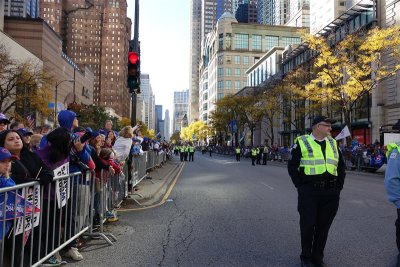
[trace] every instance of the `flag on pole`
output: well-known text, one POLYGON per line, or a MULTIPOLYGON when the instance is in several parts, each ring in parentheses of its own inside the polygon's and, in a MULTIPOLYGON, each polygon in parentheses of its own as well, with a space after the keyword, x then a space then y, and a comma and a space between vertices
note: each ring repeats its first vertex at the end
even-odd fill
POLYGON ((350 132, 347 125, 342 129, 342 130, 335 138, 336 140, 340 140, 345 138, 349 136, 351 136, 350 132))
POLYGON ((35 113, 33 113, 29 114, 26 118, 28 123, 28 127, 31 129, 33 129, 34 128, 36 123, 35 118, 35 113))

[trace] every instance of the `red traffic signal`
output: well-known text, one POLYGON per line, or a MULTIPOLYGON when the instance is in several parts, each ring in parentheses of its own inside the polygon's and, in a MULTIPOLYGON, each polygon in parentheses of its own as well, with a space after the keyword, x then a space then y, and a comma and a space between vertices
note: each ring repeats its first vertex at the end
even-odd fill
POLYGON ((130 64, 135 64, 133 65, 137 64, 137 63, 139 59, 139 57, 137 53, 135 52, 129 52, 128 55, 128 60, 130 64))

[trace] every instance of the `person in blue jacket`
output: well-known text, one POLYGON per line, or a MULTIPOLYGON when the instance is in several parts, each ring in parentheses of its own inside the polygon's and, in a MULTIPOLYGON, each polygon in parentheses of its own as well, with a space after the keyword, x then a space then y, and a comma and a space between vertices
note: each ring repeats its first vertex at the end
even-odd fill
POLYGON ((397 266, 400 266, 400 142, 398 143, 387 144, 387 151, 386 155, 387 159, 387 167, 386 167, 384 183, 387 194, 388 200, 396 205, 397 211, 397 218, 395 223, 396 229, 396 242, 399 254, 398 255, 397 266))

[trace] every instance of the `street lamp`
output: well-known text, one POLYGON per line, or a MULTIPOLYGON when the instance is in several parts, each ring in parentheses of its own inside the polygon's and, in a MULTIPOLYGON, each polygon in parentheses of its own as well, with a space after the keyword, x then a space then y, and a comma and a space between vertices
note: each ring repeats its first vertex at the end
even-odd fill
POLYGON ((73 79, 65 79, 67 80, 63 80, 56 83, 55 88, 55 93, 54 110, 54 124, 56 127, 57 123, 57 116, 58 104, 57 105, 58 98, 57 100, 58 96, 58 86, 64 82, 68 82, 73 83, 76 81, 73 79))

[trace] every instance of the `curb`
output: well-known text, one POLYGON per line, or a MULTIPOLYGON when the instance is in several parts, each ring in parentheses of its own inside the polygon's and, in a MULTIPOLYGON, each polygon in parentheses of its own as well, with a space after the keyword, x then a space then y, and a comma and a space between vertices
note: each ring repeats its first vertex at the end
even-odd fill
MULTIPOLYGON (((181 169, 183 164, 179 163, 172 167, 172 169, 167 172, 164 176, 164 181, 161 182, 159 187, 151 194, 150 195, 145 197, 146 198, 135 198, 138 202, 140 205, 140 207, 144 207, 151 206, 159 202, 160 202, 165 193, 163 194, 154 201, 150 203, 147 202, 149 202, 153 199, 157 197, 157 194, 158 196, 164 187, 169 188, 170 185, 176 176, 177 172, 177 170, 181 169)), ((132 199, 134 198, 129 197, 132 199)))

